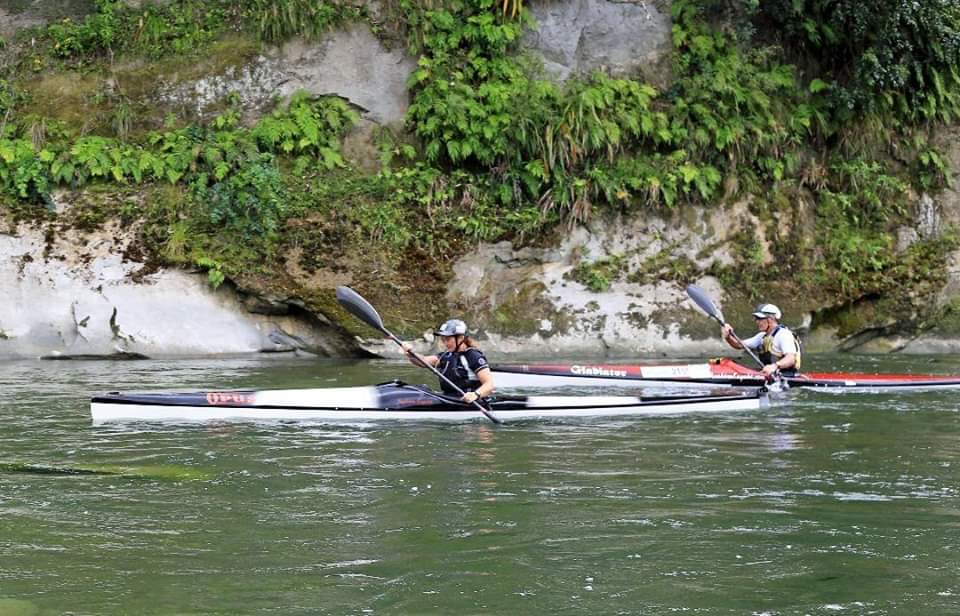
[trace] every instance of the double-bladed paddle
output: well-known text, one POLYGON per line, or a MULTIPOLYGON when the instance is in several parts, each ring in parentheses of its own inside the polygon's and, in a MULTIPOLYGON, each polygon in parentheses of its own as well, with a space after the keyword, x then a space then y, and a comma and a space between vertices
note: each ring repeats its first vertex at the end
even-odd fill
MULTIPOLYGON (((385 327, 379 314, 363 297, 348 287, 339 285, 336 290, 336 297, 339 303, 350 313, 373 328, 378 330, 403 348, 403 343, 385 327)), ((443 381, 449 385, 462 396, 465 392, 434 367, 428 364, 425 359, 412 350, 407 351, 419 364, 429 369, 443 381)), ((471 403, 495 424, 502 424, 501 420, 495 416, 475 400, 471 403)))
MULTIPOLYGON (((687 286, 686 291, 688 295, 706 314, 714 319, 723 327, 726 323, 722 313, 712 300, 703 289, 692 284, 687 286)), ((750 348, 746 347, 731 329, 731 336, 758 364, 762 369, 763 363, 750 348)))

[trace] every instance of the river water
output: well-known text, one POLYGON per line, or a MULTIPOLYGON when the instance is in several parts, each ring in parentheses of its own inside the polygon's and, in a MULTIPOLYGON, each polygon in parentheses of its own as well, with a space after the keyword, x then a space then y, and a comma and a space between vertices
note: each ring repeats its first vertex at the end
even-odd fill
MULTIPOLYGON (((373 383, 398 376, 412 382, 432 381, 429 374, 395 361, 350 362, 261 356, 238 358, 123 362, 31 361, 0 364, 0 462, 8 465, 0 473, 0 615, 111 614, 960 614, 960 392, 881 394, 796 392, 767 410, 723 415, 491 425, 483 421, 460 425, 384 425, 366 428, 292 424, 148 425, 90 425, 89 396, 108 390, 143 390, 320 387, 373 383), (39 472, 51 468, 124 468, 117 474, 66 474, 39 472)), ((810 357, 808 368, 960 373, 955 357, 810 357)))

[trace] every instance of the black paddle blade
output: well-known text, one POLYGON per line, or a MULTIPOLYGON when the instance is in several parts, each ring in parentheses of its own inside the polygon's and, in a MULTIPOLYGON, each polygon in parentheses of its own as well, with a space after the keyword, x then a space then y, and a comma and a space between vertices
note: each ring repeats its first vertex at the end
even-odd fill
POLYGON ((374 308, 360 295, 348 287, 339 285, 336 289, 336 297, 339 303, 349 312, 365 323, 382 332, 386 331, 380 316, 374 308))
POLYGON ((687 286, 686 291, 689 297, 708 315, 716 319, 721 323, 725 322, 722 312, 717 307, 712 300, 703 289, 692 284, 687 286))

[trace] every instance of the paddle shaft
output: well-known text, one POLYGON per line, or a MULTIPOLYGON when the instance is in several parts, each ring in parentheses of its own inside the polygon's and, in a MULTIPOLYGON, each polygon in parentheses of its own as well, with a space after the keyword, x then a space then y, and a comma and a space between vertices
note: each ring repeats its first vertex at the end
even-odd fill
MULTIPOLYGON (((462 396, 466 393, 442 373, 433 366, 428 363, 425 358, 416 353, 415 351, 406 349, 400 340, 385 328, 381 330, 402 348, 421 365, 427 368, 462 396)), ((500 424, 503 422, 486 409, 476 400, 471 403, 495 424, 500 424)))

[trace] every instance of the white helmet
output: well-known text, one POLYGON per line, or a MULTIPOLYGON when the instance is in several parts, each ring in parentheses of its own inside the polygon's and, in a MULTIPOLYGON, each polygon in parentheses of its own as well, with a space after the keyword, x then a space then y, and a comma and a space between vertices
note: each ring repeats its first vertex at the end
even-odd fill
POLYGON ((755 312, 753 312, 753 317, 760 319, 771 317, 779 321, 781 318, 782 314, 779 308, 775 305, 767 303, 768 304, 762 304, 758 306, 755 312))
POLYGON ((434 333, 441 336, 446 336, 467 335, 467 326, 464 321, 457 319, 450 319, 441 325, 434 333))

